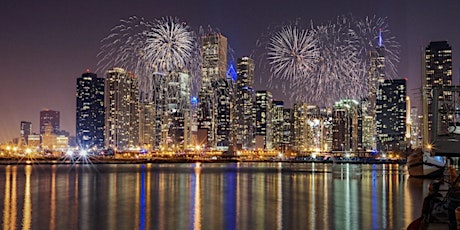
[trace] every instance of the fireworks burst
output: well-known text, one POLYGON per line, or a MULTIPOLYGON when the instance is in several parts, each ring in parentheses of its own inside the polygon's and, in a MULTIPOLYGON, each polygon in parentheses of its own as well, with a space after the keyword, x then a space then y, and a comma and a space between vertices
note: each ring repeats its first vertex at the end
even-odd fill
POLYGON ((117 66, 133 72, 139 78, 140 90, 147 100, 151 100, 153 96, 153 92, 152 87, 156 84, 154 75, 167 75, 172 72, 185 72, 191 74, 193 77, 198 75, 196 71, 196 61, 199 56, 197 50, 197 40, 195 35, 186 23, 180 21, 176 18, 167 17, 155 20, 152 22, 145 21, 143 18, 131 17, 127 20, 122 20, 120 24, 111 30, 111 34, 102 40, 104 44, 101 48, 101 52, 97 55, 101 57, 99 63, 100 69, 105 70, 117 66))
POLYGON ((275 75, 279 75, 282 79, 295 80, 296 76, 301 76, 307 74, 313 67, 318 58, 319 53, 317 49, 317 42, 312 32, 310 33, 306 30, 300 30, 296 27, 292 26, 288 26, 283 28, 271 38, 271 40, 268 46, 268 59, 271 66, 271 70, 275 75))
POLYGON ((378 41, 379 33, 388 33, 388 27, 384 19, 376 18, 367 18, 362 21, 357 20, 351 16, 347 17, 338 17, 336 21, 328 24, 316 26, 302 27, 297 25, 285 26, 271 37, 266 47, 267 51, 266 55, 270 66, 271 76, 270 82, 275 82, 277 78, 283 81, 282 85, 286 87, 284 91, 289 92, 292 100, 306 102, 321 106, 330 106, 336 101, 346 98, 351 99, 359 99, 367 95, 370 85, 368 79, 371 66, 370 52, 378 48, 385 47, 385 75, 390 79, 396 76, 396 64, 398 60, 398 44, 391 35, 387 39, 378 41))

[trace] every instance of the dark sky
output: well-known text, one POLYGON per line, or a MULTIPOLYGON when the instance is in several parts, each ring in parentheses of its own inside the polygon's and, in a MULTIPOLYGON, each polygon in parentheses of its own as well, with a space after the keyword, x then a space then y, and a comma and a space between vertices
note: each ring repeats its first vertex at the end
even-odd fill
MULTIPOLYGON (((19 136, 20 120, 33 122, 33 131, 38 133, 39 123, 39 111, 45 109, 61 111, 61 128, 75 134, 75 90, 76 79, 88 68, 96 71, 100 42, 119 21, 133 15, 150 20, 167 16, 177 17, 186 22, 195 30, 200 26, 210 26, 217 29, 228 38, 229 44, 235 53, 235 57, 251 54, 255 48, 256 40, 271 27, 299 19, 312 20, 317 24, 325 23, 341 15, 350 13, 359 18, 370 16, 387 17, 391 32, 401 45, 400 55, 401 61, 398 66, 399 77, 408 77, 408 92, 416 105, 420 99, 416 93, 420 87, 421 57, 421 50, 434 40, 447 40, 453 48, 453 63, 454 83, 458 83, 460 62, 457 54, 460 50, 460 1, 456 0, 379 0, 333 0, 311 1, 302 0, 226 1, 219 0, 197 1, 172 0, 162 1, 81 0, 75 1, 62 0, 58 1, 49 0, 31 1, 21 0, 5 1, 0 2, 0 77, 0 143, 19 136)), ((256 90, 265 89, 265 76, 256 76, 256 90)), ((284 100, 285 96, 275 92, 275 99, 284 100)))

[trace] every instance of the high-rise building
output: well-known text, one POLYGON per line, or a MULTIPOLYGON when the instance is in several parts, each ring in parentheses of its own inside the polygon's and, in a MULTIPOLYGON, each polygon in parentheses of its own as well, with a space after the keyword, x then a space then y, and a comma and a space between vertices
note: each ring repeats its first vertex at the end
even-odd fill
POLYGON ((419 111, 417 107, 412 107, 410 111, 410 121, 411 125, 410 126, 410 138, 409 147, 413 149, 420 148, 422 147, 422 143, 421 139, 422 133, 422 122, 423 118, 419 115, 419 111))
POLYGON ((283 116, 282 133, 283 131, 282 140, 282 144, 281 149, 282 147, 283 152, 288 152, 293 150, 293 145, 292 147, 293 139, 293 125, 294 121, 292 109, 290 108, 284 108, 283 111, 283 116))
POLYGON ((273 136, 272 113, 272 105, 273 97, 271 92, 267 91, 256 91, 255 106, 255 128, 256 148, 272 150, 273 146, 273 136))
POLYGON ((53 129, 51 129, 51 133, 55 133, 59 131, 60 129, 60 113, 59 111, 47 110, 42 110, 44 111, 40 111, 40 133, 42 136, 45 132, 47 126, 49 126, 53 129))
POLYGON ((20 145, 27 145, 28 143, 28 138, 31 133, 32 135, 32 123, 27 121, 21 121, 20 126, 20 137, 19 142, 20 140, 20 145))
POLYGON ((202 44, 201 50, 202 60, 202 77, 201 88, 199 92, 198 107, 198 137, 205 146, 210 147, 215 147, 217 144, 217 114, 218 110, 217 107, 222 107, 216 103, 218 102, 214 86, 225 87, 221 85, 226 78, 227 56, 227 38, 219 33, 205 35, 201 38, 202 44))
POLYGON ((167 73, 155 73, 153 76, 154 82, 151 86, 152 97, 150 98, 142 92, 140 96, 140 142, 144 148, 151 149, 157 149, 174 151, 183 150, 191 144, 190 141, 192 121, 191 112, 191 101, 190 74, 185 70, 179 71, 171 71, 167 73))
POLYGON ((236 72, 233 65, 231 64, 228 69, 226 75, 226 79, 220 79, 214 82, 216 93, 216 106, 217 104, 216 113, 216 148, 219 150, 232 150, 233 146, 233 135, 232 124, 234 113, 234 91, 236 76, 236 72))
POLYGON ((121 68, 112 68, 114 69, 108 70, 105 83, 105 131, 105 143, 106 147, 113 148, 117 150, 122 151, 138 146, 139 142, 139 89, 138 82, 132 73, 130 73, 121 68))
POLYGON ((284 102, 282 101, 273 101, 272 104, 271 112, 272 134, 273 149, 281 151, 283 151, 283 128, 284 118, 283 114, 284 106, 284 102))
POLYGON ((393 80, 385 80, 384 83, 379 86, 379 90, 376 109, 377 139, 377 150, 394 151, 404 151, 406 148, 405 140, 406 128, 406 79, 395 79, 393 80))
POLYGON ((236 83, 236 87, 235 91, 236 95, 235 106, 235 122, 234 131, 235 129, 236 142, 239 147, 243 149, 251 149, 254 145, 255 121, 254 102, 255 98, 254 91, 254 60, 248 57, 242 57, 237 59, 237 73, 238 77, 236 83))
MULTIPOLYGON (((427 144, 432 142, 431 133, 431 129, 433 121, 432 104, 433 100, 432 96, 434 87, 452 86, 452 47, 445 41, 433 41, 426 47, 424 55, 422 81, 423 92, 422 93, 422 108, 424 120, 423 121, 423 145, 426 146, 427 144)), ((448 117, 441 114, 439 127, 441 134, 445 130, 447 134, 448 124, 448 117)), ((442 95, 438 98, 439 103, 447 102, 452 100, 450 91, 443 91, 442 95)))
POLYGON ((354 152, 358 150, 358 115, 359 105, 358 101, 345 99, 335 103, 332 118, 333 127, 332 130, 332 150, 335 151, 354 151, 354 152))
POLYGON ((372 149, 376 149, 376 104, 378 96, 378 88, 380 84, 382 84, 385 79, 386 74, 385 69, 386 69, 385 62, 385 55, 386 51, 383 45, 382 35, 380 30, 379 37, 377 47, 372 51, 370 53, 370 64, 368 86, 368 95, 366 99, 362 101, 362 106, 361 104, 362 112, 359 118, 359 122, 361 127, 359 137, 360 135, 358 146, 360 149, 364 149, 368 150, 372 149))
POLYGON ((82 76, 77 79, 76 92, 76 135, 77 145, 81 148, 85 149, 94 148, 100 149, 104 148, 105 115, 104 98, 104 78, 98 78, 97 75, 87 70, 87 72, 82 74, 82 76))
POLYGON ((293 150, 300 153, 308 151, 307 138, 307 128, 308 130, 307 124, 308 114, 307 116, 308 110, 308 105, 305 103, 296 103, 293 107, 293 122, 292 127, 293 134, 292 132, 293 137, 292 142, 293 150))

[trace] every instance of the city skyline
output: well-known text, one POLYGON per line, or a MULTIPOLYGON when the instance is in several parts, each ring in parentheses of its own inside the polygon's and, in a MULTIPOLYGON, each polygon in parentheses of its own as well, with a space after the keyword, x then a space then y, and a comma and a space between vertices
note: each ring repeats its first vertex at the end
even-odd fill
MULTIPOLYGON (((416 5, 407 1, 398 4, 374 1, 369 2, 365 1, 316 3, 312 6, 305 3, 294 3, 282 5, 268 2, 263 3, 238 4, 239 1, 202 3, 179 7, 173 2, 163 5, 146 4, 135 2, 127 6, 116 2, 109 4, 84 2, 70 3, 48 1, 40 3, 5 3, 1 17, 5 33, 0 37, 0 47, 3 51, 0 63, 2 70, 2 86, 0 90, 0 105, 4 108, 0 109, 0 143, 19 136, 20 121, 32 121, 32 131, 39 133, 39 111, 47 109, 61 111, 61 129, 75 135, 75 81, 88 67, 100 77, 105 77, 105 72, 96 72, 100 41, 121 20, 133 15, 150 19, 166 16, 175 16, 195 27, 211 25, 229 39, 229 46, 235 53, 235 58, 253 54, 256 50, 256 41, 265 33, 269 31, 268 27, 275 26, 300 18, 321 23, 325 23, 341 15, 351 13, 358 17, 374 16, 387 17, 391 32, 401 44, 401 61, 398 66, 398 77, 403 78, 408 77, 408 94, 417 107, 421 96, 416 92, 420 87, 422 50, 432 41, 447 40, 453 50, 453 83, 458 84, 460 66, 455 55, 460 45, 460 24, 455 16, 455 12, 460 12, 460 4, 444 1, 438 3, 444 7, 434 8, 428 6, 428 1, 420 2, 416 5), (248 7, 235 12, 238 6, 248 7), (336 6, 333 10, 326 8, 332 4, 336 6), (264 22, 260 21, 263 14, 264 22)), ((274 100, 283 100, 290 107, 289 97, 278 90, 267 88, 264 73, 256 65, 255 89, 272 91, 274 100)), ((255 62, 260 61, 255 56, 255 62)))

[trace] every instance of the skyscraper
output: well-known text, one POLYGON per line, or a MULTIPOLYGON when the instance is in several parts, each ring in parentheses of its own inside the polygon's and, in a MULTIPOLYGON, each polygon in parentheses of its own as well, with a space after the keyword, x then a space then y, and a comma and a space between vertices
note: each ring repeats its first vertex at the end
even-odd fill
MULTIPOLYGON (((433 92, 433 88, 437 87, 452 86, 452 47, 445 41, 433 41, 426 47, 424 55, 424 65, 422 77, 422 85, 423 89, 422 96, 422 108, 424 120, 423 123, 423 145, 426 146, 427 144, 432 142, 431 133, 431 129, 433 121, 432 104, 433 100, 432 96, 433 92)), ((440 120, 441 122, 439 128, 447 131, 448 125, 448 117, 441 114, 440 120)), ((442 95, 437 99, 441 102, 452 100, 450 91, 444 91, 442 95)))
POLYGON ((406 148, 405 142, 406 124, 406 79, 395 79, 393 80, 385 80, 384 83, 379 86, 379 91, 377 100, 376 113, 377 141, 377 150, 394 151, 404 151, 406 148))
POLYGON ((219 33, 205 35, 201 38, 202 44, 201 50, 202 60, 202 77, 201 88, 199 92, 198 109, 198 136, 205 135, 204 137, 198 137, 198 139, 204 141, 206 146, 211 147, 215 147, 217 143, 217 126, 216 128, 217 120, 217 112, 218 102, 216 92, 214 87, 222 84, 222 79, 226 80, 227 54, 227 38, 219 33))
POLYGON ((40 111, 40 133, 42 136, 45 132, 47 126, 50 126, 51 128, 51 133, 55 133, 59 131, 60 129, 60 113, 59 111, 47 110, 42 110, 44 111, 40 111))
POLYGON ((272 113, 272 105, 273 97, 271 92, 265 90, 261 91, 256 91, 255 106, 255 129, 256 147, 258 148, 271 150, 273 148, 272 113))
POLYGON ((254 60, 248 57, 243 57, 237 59, 237 73, 238 77, 237 79, 235 93, 236 93, 235 108, 235 126, 234 126, 237 145, 244 149, 249 149, 253 147, 254 143, 255 122, 254 103, 255 98, 254 91, 254 60))
POLYGON ((104 146, 105 117, 104 96, 104 78, 98 78, 97 75, 87 70, 87 72, 83 73, 81 77, 77 79, 76 94, 76 135, 77 145, 81 148, 87 149, 95 147, 101 150, 104 146))
POLYGON ((368 85, 368 89, 369 89, 367 98, 362 102, 362 112, 360 116, 360 121, 359 121, 361 128, 360 130, 359 147, 365 149, 376 149, 376 106, 378 94, 379 93, 378 89, 380 84, 382 84, 385 79, 386 74, 385 69, 385 47, 383 46, 382 35, 380 31, 377 47, 374 50, 370 52, 370 64, 368 85))
POLYGON ((138 82, 132 73, 127 72, 121 68, 112 68, 114 69, 108 70, 105 85, 105 117, 105 143, 106 147, 114 148, 121 151, 129 149, 138 145, 139 143, 139 90, 138 82))
POLYGON ((233 145, 233 139, 232 122, 234 114, 233 115, 234 97, 234 88, 236 76, 236 72, 232 64, 228 68, 226 75, 226 79, 220 79, 214 82, 214 86, 216 93, 216 106, 217 104, 216 113, 216 145, 217 149, 226 151, 230 149, 233 145))
POLYGON ((353 100, 344 99, 339 102, 336 102, 334 106, 332 118, 333 127, 332 130, 332 151, 357 151, 358 145, 358 112, 359 106, 357 101, 353 100))
POLYGON ((272 116, 271 123, 272 121, 272 127, 273 136, 272 134, 273 142, 273 148, 280 151, 283 151, 283 132, 284 134, 283 128, 284 118, 283 114, 284 106, 284 102, 282 101, 273 101, 272 104, 271 112, 272 116))
POLYGON ((32 134, 32 123, 27 121, 21 121, 20 126, 20 145, 27 145, 29 135, 32 134))

